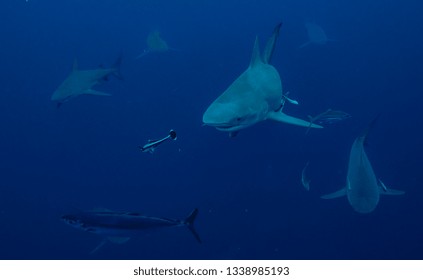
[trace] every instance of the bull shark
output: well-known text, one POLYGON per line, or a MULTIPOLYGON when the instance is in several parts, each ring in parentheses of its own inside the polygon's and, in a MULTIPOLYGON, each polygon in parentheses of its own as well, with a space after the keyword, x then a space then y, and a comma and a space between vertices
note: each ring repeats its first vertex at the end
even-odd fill
POLYGON ((120 79, 123 79, 120 70, 120 65, 122 60, 122 56, 121 54, 111 68, 105 68, 101 67, 97 69, 91 70, 79 70, 77 61, 75 60, 72 71, 69 75, 55 91, 52 96, 50 100, 57 102, 57 106, 60 107, 63 103, 83 94, 103 96, 110 96, 111 94, 98 91, 91 88, 103 81, 107 81, 110 75, 113 75, 120 79))
POLYGON ((270 63, 281 25, 281 23, 274 28, 273 34, 268 41, 264 51, 263 56, 261 56, 259 48, 258 38, 256 38, 249 67, 209 106, 203 115, 203 121, 204 125, 212 126, 221 131, 229 132, 231 136, 235 136, 240 130, 244 129, 264 120, 271 120, 305 127, 322 128, 320 125, 312 124, 307 121, 290 116, 282 112, 286 99, 283 94, 281 80, 278 72, 270 63))
POLYGON ((311 22, 306 22, 305 24, 306 30, 307 28, 308 41, 301 45, 300 48, 306 47, 307 46, 311 44, 320 45, 324 45, 328 43, 326 42, 332 41, 336 41, 328 38, 323 28, 315 23, 311 22))
POLYGON ((177 227, 184 226, 188 228, 199 243, 201 243, 201 240, 194 227, 194 222, 199 210, 195 208, 186 218, 182 220, 147 216, 133 212, 119 212, 104 209, 100 210, 90 211, 85 212, 81 211, 79 213, 63 215, 61 218, 65 223, 71 226, 84 231, 94 233, 104 237, 103 241, 90 253, 94 253, 100 249, 107 241, 120 244, 127 242, 130 238, 139 234, 144 231, 170 227, 177 227))
POLYGON ((352 145, 350 152, 346 182, 346 187, 333 193, 321 196, 324 199, 330 199, 340 197, 346 195, 350 204, 356 212, 363 213, 363 214, 372 212, 378 204, 380 195, 401 195, 405 192, 387 188, 382 181, 377 179, 370 162, 365 152, 364 145, 369 131, 376 121, 375 118, 359 137, 356 138, 352 145))
POLYGON ((159 53, 164 52, 166 52, 170 50, 176 50, 172 48, 171 48, 164 39, 160 36, 160 32, 157 30, 153 30, 155 31, 150 32, 147 38, 147 49, 144 50, 144 52, 137 56, 136 59, 139 59, 151 53, 155 52, 159 53))

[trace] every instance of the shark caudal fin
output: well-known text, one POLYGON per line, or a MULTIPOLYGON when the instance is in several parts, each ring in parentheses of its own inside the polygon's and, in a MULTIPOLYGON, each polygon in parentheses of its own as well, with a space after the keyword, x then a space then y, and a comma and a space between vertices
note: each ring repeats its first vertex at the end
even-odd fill
POLYGON ((121 72, 121 65, 123 57, 123 55, 121 52, 120 54, 114 63, 113 63, 111 68, 114 69, 113 75, 118 79, 120 80, 124 80, 124 78, 121 72))
POLYGON ((196 207, 190 214, 187 218, 182 221, 182 224, 188 227, 188 228, 194 236, 199 243, 203 243, 202 242, 199 236, 194 227, 194 222, 196 217, 198 213, 198 209, 196 207))

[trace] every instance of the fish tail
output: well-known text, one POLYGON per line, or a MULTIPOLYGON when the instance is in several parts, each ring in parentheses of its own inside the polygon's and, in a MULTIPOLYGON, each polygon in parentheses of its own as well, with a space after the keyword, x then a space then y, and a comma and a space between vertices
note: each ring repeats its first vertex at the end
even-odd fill
POLYGON ((202 242, 200 238, 199 235, 196 231, 194 227, 194 222, 198 213, 198 209, 196 207, 189 215, 189 216, 181 222, 185 225, 186 225, 191 232, 199 243, 203 243, 202 242))
POLYGON ((123 57, 122 51, 120 54, 114 63, 113 62, 112 69, 114 69, 115 70, 113 74, 114 76, 120 80, 124 80, 123 76, 121 72, 121 65, 123 57))
POLYGON ((364 146, 365 145, 367 145, 367 136, 369 132, 375 125, 380 116, 380 112, 367 126, 364 130, 359 137, 362 137, 364 146))

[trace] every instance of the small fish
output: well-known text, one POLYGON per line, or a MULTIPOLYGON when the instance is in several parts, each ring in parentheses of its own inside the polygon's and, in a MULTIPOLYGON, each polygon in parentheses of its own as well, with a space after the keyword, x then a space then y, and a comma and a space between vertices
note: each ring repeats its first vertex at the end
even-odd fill
POLYGON ((317 116, 313 117, 309 115, 308 117, 310 120, 310 125, 306 132, 306 134, 307 134, 311 125, 315 123, 320 124, 327 124, 325 125, 332 124, 347 119, 351 117, 351 115, 345 112, 337 110, 336 110, 329 109, 324 112, 317 115, 317 116))
POLYGON ((165 141, 169 139, 176 140, 177 138, 176 132, 174 130, 170 130, 169 135, 161 139, 157 140, 148 140, 148 143, 141 147, 141 146, 139 147, 142 152, 148 152, 153 153, 156 147, 165 141))
POLYGON ((63 215, 61 218, 65 223, 71 226, 84 231, 94 233, 104 237, 103 241, 95 248, 90 252, 93 253, 100 249, 107 241, 120 244, 127 242, 130 238, 148 230, 160 229, 161 228, 185 226, 189 229, 199 243, 201 243, 201 240, 194 227, 194 222, 199 210, 195 208, 186 218, 182 220, 156 217, 146 216, 139 213, 131 212, 119 212, 102 209, 104 210, 88 211, 80 211, 80 213, 63 215))
POLYGON ((306 170, 309 164, 309 163, 308 161, 302 171, 301 178, 301 182, 305 189, 308 191, 310 190, 310 181, 311 183, 310 179, 307 178, 306 174, 306 170))

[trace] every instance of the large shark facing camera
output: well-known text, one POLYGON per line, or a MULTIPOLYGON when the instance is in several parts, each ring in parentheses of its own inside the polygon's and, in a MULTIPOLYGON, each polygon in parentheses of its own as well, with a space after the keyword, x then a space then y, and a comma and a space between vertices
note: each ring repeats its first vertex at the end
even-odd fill
POLYGON ((281 25, 281 22, 275 28, 271 37, 268 41, 262 56, 259 50, 258 38, 256 38, 251 61, 249 67, 208 107, 203 116, 203 121, 204 125, 212 126, 219 130, 229 132, 231 136, 235 136, 239 131, 260 122, 268 119, 290 124, 306 127, 318 128, 322 128, 320 125, 310 124, 310 122, 287 115, 282 112, 286 99, 283 94, 281 80, 278 72, 270 63, 281 25))

